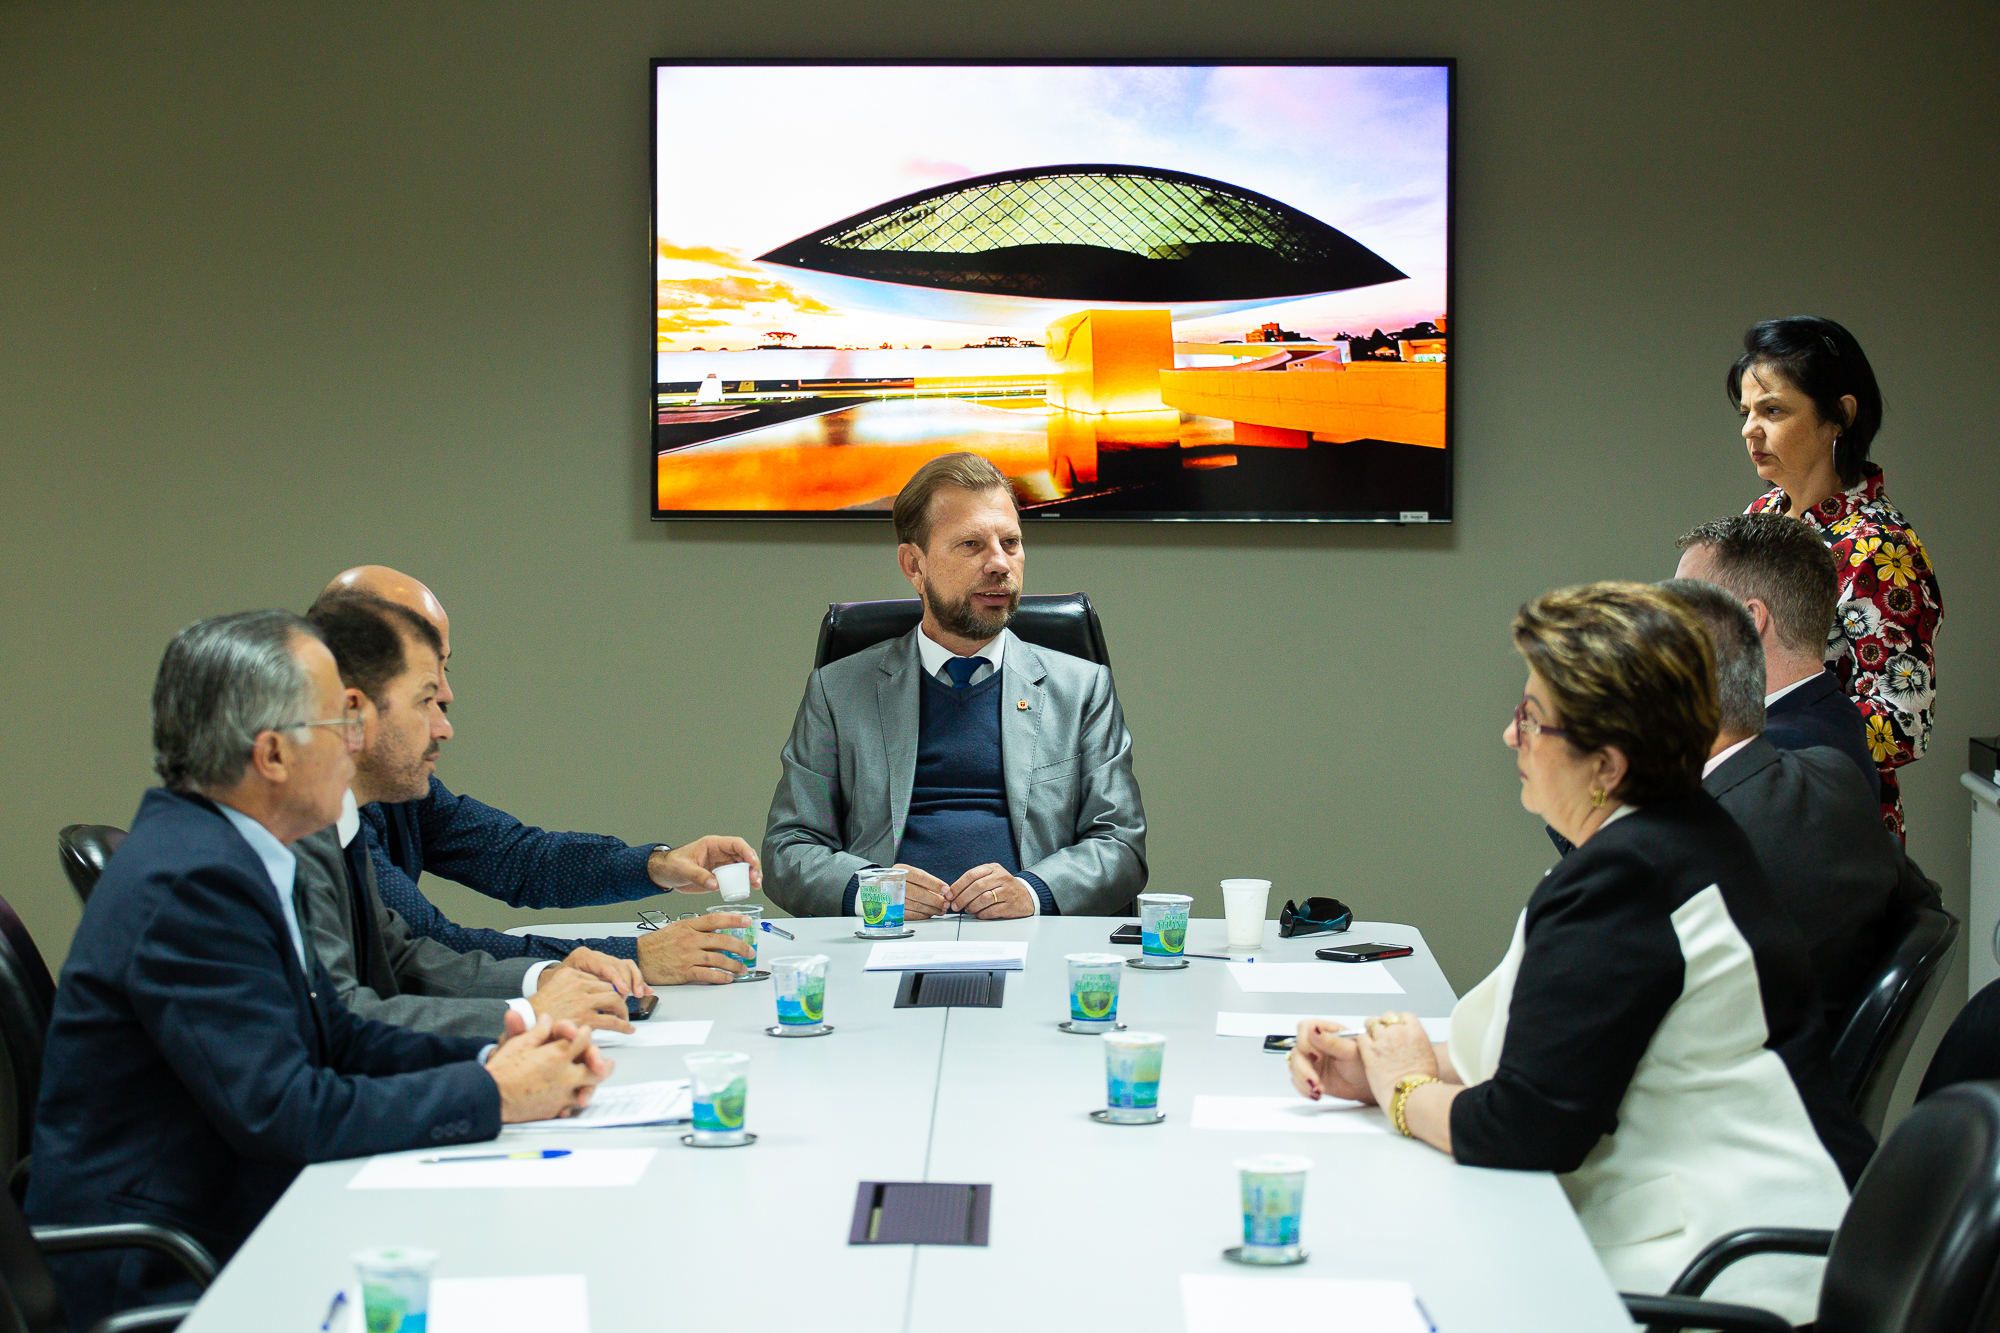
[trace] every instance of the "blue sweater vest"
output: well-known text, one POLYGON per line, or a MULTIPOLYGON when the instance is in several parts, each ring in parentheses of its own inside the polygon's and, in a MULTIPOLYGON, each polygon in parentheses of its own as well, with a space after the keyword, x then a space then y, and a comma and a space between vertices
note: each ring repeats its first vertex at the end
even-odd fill
POLYGON ((1018 874, 1019 867, 1005 790, 1000 738, 1000 674, 996 672, 977 685, 958 690, 926 674, 921 688, 918 749, 909 810, 896 860, 925 870, 949 885, 970 868, 991 862, 1018 874))

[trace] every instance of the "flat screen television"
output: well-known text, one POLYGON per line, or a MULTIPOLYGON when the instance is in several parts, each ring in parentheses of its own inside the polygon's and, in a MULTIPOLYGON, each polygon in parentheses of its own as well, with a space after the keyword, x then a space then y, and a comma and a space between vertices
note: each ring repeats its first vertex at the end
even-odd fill
POLYGON ((1453 69, 1451 60, 1118 63, 658 60, 652 64, 653 255, 656 353, 649 450, 653 518, 882 518, 909 474, 936 454, 970 449, 1010 478, 1026 519, 1450 522, 1453 455, 1448 314, 1451 285, 1453 69))

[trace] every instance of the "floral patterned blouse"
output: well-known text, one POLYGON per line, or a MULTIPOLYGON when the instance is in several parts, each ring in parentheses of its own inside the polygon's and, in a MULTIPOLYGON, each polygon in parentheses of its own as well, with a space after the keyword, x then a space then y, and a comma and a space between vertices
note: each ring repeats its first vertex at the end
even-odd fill
MULTIPOLYGON (((1840 600, 1836 622, 1828 638, 1826 660, 1864 716, 1867 742, 1880 772, 1883 822, 1900 837, 1904 831, 1904 815, 1895 770, 1924 756, 1931 736, 1935 690, 1933 641, 1942 617, 1942 595, 1924 546, 1901 513, 1886 498, 1880 467, 1865 463, 1860 483, 1819 503, 1801 516, 1829 545, 1840 571, 1840 600)), ((1785 513, 1786 495, 1776 486, 1748 506, 1749 513, 1785 513)))

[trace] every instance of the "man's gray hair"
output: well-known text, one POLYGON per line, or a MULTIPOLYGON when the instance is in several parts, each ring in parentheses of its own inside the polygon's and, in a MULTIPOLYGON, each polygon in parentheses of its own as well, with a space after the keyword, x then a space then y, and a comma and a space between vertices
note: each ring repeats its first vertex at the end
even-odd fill
POLYGON ((288 612, 269 609, 214 617, 186 627, 170 642, 159 667, 152 700, 154 767, 166 786, 173 791, 211 794, 232 788, 243 776, 259 732, 286 729, 307 721, 314 702, 312 681, 291 650, 296 637, 322 638, 310 623, 288 612))
POLYGON ((1764 731, 1766 666, 1761 641, 1753 615, 1733 594, 1714 584, 1691 579, 1672 579, 1657 585, 1686 604, 1709 634, 1714 649, 1721 733, 1740 737, 1760 735, 1764 731))

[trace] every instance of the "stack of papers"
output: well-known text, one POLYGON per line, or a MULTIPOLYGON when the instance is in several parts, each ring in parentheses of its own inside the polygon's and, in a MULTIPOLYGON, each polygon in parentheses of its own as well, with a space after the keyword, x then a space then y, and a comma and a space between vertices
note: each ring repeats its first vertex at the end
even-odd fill
MULTIPOLYGON (((1276 1014, 1218 1011, 1215 1035, 1226 1037, 1245 1037, 1260 1038, 1272 1035, 1293 1036, 1301 1023, 1307 1021, 1321 1021, 1336 1024, 1346 1031, 1360 1031, 1370 1015, 1276 1014)), ((1450 1017, 1419 1019, 1433 1043, 1449 1041, 1450 1017)))
POLYGON ((570 1117, 540 1120, 505 1126, 502 1133, 521 1132, 568 1131, 688 1122, 693 1112, 689 1080, 681 1079, 613 1086, 599 1085, 594 1091, 590 1102, 582 1111, 570 1117))
POLYGON ((372 1158, 348 1183, 351 1190, 559 1187, 621 1187, 635 1185, 653 1159, 656 1149, 578 1149, 562 1157, 501 1160, 471 1160, 498 1156, 510 1150, 505 1146, 490 1143, 457 1145, 449 1149, 372 1158))
POLYGON ((1227 1276, 1184 1274, 1180 1277, 1187 1333, 1240 1333, 1244 1330, 1287 1329, 1336 1329, 1343 1333, 1434 1333, 1433 1324, 1422 1312, 1410 1283, 1397 1281, 1312 1279, 1289 1277, 1273 1281, 1275 1275, 1227 1276))
POLYGON ((1024 971, 1028 946, 1026 942, 982 941, 917 941, 877 943, 871 951, 865 971, 1024 971))
POLYGON ((1230 963, 1226 966, 1245 993, 1400 994, 1404 991, 1383 962, 1344 963, 1314 962, 1308 963, 1230 963))

